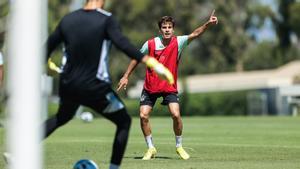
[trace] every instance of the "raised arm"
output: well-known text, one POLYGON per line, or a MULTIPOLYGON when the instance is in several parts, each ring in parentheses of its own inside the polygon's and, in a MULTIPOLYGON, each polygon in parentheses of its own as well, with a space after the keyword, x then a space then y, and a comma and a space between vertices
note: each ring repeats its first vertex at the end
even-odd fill
POLYGON ((188 43, 189 43, 193 40, 198 37, 203 33, 204 33, 207 28, 211 25, 216 25, 218 23, 218 19, 215 15, 214 12, 215 14, 215 10, 213 10, 208 21, 206 23, 199 27, 195 29, 192 33, 188 35, 188 43))

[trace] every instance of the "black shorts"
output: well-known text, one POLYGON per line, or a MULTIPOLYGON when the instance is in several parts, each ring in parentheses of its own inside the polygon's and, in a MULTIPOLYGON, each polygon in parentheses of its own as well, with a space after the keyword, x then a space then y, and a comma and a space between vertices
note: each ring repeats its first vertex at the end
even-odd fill
POLYGON ((109 88, 102 91, 101 90, 101 95, 99 92, 95 91, 94 93, 90 92, 86 94, 81 94, 84 92, 73 91, 72 94, 66 94, 60 95, 60 105, 61 109, 65 110, 65 109, 72 112, 78 108, 81 105, 91 108, 95 110, 100 114, 104 115, 109 114, 111 114, 120 110, 125 109, 125 105, 124 104, 116 93, 110 88, 109 88))
POLYGON ((178 93, 156 93, 152 94, 147 91, 144 89, 143 89, 140 100, 140 105, 148 105, 152 107, 154 106, 157 99, 157 98, 162 97, 163 97, 162 105, 168 105, 170 103, 179 103, 179 98, 177 94, 178 93))

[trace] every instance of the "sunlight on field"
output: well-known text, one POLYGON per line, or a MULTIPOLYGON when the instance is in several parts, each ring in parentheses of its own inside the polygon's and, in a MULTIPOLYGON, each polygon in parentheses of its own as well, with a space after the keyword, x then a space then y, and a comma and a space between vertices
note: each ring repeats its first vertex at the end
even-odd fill
MULTIPOLYGON (((123 160, 122 169, 200 169, 204 168, 215 169, 255 169, 259 168, 270 169, 283 169, 281 168, 295 169, 300 166, 300 137, 299 133, 300 129, 300 118, 290 117, 187 117, 183 118, 184 122, 184 140, 183 144, 186 149, 191 155, 191 159, 184 161, 179 159, 175 151, 175 140, 173 135, 171 118, 159 118, 153 117, 151 121, 153 128, 153 132, 154 142, 158 151, 158 155, 156 159, 149 161, 142 161, 141 159, 146 147, 139 126, 138 118, 134 118, 129 142, 125 156, 123 160)), ((45 148, 45 169, 71 169, 74 163, 78 160, 84 158, 88 158, 93 160, 98 164, 101 169, 108 168, 111 150, 111 145, 115 128, 108 120, 97 119, 91 123, 84 123, 78 120, 74 120, 62 128, 61 128, 44 142, 45 148)), ((4 150, 4 144, 1 138, 1 154, 4 150)), ((0 163, 0 168, 4 168, 4 162, 1 158, 0 163)), ((1 127, 0 132, 2 138, 4 133, 1 127)))

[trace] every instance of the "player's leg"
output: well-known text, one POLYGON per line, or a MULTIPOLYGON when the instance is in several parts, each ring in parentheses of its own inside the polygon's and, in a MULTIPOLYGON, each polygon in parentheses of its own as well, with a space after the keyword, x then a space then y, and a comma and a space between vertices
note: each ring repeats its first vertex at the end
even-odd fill
POLYGON ((129 132, 131 124, 131 118, 128 114, 126 110, 124 105, 116 93, 111 90, 101 99, 101 98, 95 100, 95 101, 84 104, 85 105, 95 110, 106 118, 108 119, 115 124, 117 128, 115 133, 112 152, 110 168, 113 169, 118 169, 122 161, 126 148, 129 135, 129 132))
MULTIPOLYGON (((148 105, 141 105, 140 108, 140 123, 141 129, 143 133, 144 137, 149 136, 152 134, 150 122, 149 117, 150 119, 150 114, 152 110, 152 107, 148 105)), ((146 144, 149 146, 147 147, 153 147, 153 145, 146 144)))
POLYGON ((117 131, 116 129, 113 145, 113 147, 111 159, 111 166, 119 167, 120 165, 125 152, 129 135, 130 128, 131 124, 131 118, 128 114, 125 108, 123 108, 123 109, 116 112, 114 112, 110 114, 105 114, 105 117, 111 121, 117 126, 117 131))
POLYGON ((172 102, 168 104, 168 108, 170 113, 171 113, 171 115, 173 122, 173 129, 174 133, 176 136, 180 136, 182 135, 183 125, 180 113, 180 109, 179 104, 175 102, 172 102))
POLYGON ((152 158, 154 158, 157 153, 157 150, 155 149, 152 137, 151 125, 150 124, 149 117, 150 119, 150 114, 155 103, 157 98, 157 96, 149 94, 147 91, 143 90, 140 102, 140 125, 148 148, 142 159, 144 160, 148 160, 152 158))
POLYGON ((150 114, 152 110, 152 107, 148 105, 141 105, 140 108, 140 125, 148 148, 142 159, 145 160, 149 160, 152 158, 154 158, 157 153, 157 151, 154 145, 152 135, 151 126, 149 120, 150 114))
POLYGON ((67 99, 61 99, 58 110, 57 114, 56 114, 44 122, 44 125, 46 129, 45 133, 44 138, 46 138, 58 128, 63 125, 65 124, 72 119, 75 114, 76 111, 79 106, 79 103, 76 103, 75 101, 67 99))
POLYGON ((178 96, 175 94, 169 94, 164 97, 164 101, 162 102, 168 103, 168 108, 171 114, 173 121, 173 130, 175 135, 176 145, 176 151, 179 156, 183 159, 189 159, 190 157, 183 148, 182 145, 182 136, 183 124, 182 119, 180 113, 180 109, 178 96))

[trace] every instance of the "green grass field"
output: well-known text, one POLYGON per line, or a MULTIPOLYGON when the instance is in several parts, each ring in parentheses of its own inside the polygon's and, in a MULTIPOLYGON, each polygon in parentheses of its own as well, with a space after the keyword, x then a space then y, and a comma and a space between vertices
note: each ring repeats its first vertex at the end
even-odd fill
MULTIPOLYGON (((158 158, 148 161, 142 161, 141 158, 146 148, 139 126, 139 121, 134 117, 129 142, 125 156, 123 160, 122 169, 300 169, 300 117, 195 117, 183 118, 184 124, 184 146, 191 156, 191 159, 184 161, 179 159, 175 151, 175 142, 172 127, 172 123, 171 118, 157 118, 153 117, 151 121, 153 129, 154 142, 158 151, 158 158)), ((73 164, 78 160, 84 158, 88 158, 93 160, 99 165, 100 169, 104 169, 108 168, 111 150, 112 140, 115 128, 111 123, 103 119, 97 119, 90 123, 84 123, 78 120, 74 120, 65 126, 59 129, 44 142, 45 148, 45 169, 72 169, 73 164)), ((0 127, 0 152, 4 152, 4 129, 0 127)), ((5 168, 4 160, 0 158, 0 169, 5 168)))

